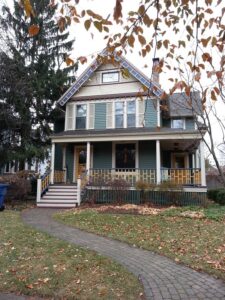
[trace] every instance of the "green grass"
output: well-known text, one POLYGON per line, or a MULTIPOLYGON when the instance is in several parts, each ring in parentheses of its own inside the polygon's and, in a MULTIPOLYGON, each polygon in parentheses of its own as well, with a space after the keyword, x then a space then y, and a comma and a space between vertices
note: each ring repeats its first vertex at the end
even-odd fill
POLYGON ((224 207, 214 206, 207 209, 203 209, 206 217, 203 219, 194 219, 180 216, 180 212, 192 210, 201 210, 201 208, 177 208, 166 211, 159 215, 155 216, 126 215, 116 214, 101 214, 91 209, 88 209, 79 211, 73 210, 58 214, 54 217, 58 220, 69 225, 91 232, 129 243, 145 249, 151 250, 171 258, 178 262, 184 263, 197 270, 201 270, 217 276, 225 281, 225 230, 224 207))
POLYGON ((135 299, 139 299, 139 295, 143 292, 143 288, 135 277, 118 264, 91 251, 88 251, 51 237, 46 234, 41 233, 24 226, 18 212, 6 210, 0 213, 0 291, 18 293, 29 295, 35 295, 49 299, 135 299))

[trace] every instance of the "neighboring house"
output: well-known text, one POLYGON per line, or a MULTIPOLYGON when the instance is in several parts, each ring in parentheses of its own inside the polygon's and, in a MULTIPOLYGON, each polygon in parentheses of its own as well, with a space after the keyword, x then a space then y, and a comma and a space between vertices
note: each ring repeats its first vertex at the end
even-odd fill
MULTIPOLYGON (((190 106, 190 99, 183 94, 175 94, 166 100, 162 100, 163 96, 163 88, 159 85, 157 72, 153 74, 153 82, 123 57, 114 57, 114 62, 96 59, 58 101, 59 106, 65 110, 65 120, 57 125, 51 138, 52 142, 52 157, 50 183, 77 183, 79 178, 85 178, 89 185, 96 186, 98 181, 105 182, 114 179, 123 179, 129 182, 130 187, 135 188, 135 183, 139 180, 151 183, 159 184, 163 181, 172 181, 183 186, 191 191, 206 192, 205 165, 202 136, 204 130, 200 133, 195 124, 195 112, 190 106)), ((192 94, 195 104, 195 109, 201 110, 201 101, 198 94, 192 94)), ((106 51, 101 56, 107 56, 106 51)), ((63 199, 58 202, 62 204, 63 199)))

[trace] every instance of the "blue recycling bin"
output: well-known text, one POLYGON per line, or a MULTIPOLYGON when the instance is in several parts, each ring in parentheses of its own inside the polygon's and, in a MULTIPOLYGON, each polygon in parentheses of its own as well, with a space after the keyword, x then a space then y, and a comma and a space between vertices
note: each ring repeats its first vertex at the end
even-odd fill
POLYGON ((0 211, 3 211, 5 207, 4 206, 4 201, 5 195, 7 191, 7 189, 9 185, 7 184, 0 184, 0 211))

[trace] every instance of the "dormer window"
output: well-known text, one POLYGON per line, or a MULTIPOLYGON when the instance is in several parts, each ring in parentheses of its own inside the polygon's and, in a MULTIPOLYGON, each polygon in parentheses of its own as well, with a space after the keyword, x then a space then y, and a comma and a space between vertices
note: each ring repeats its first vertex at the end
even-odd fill
POLYGON ((110 72, 106 72, 102 73, 102 83, 112 83, 119 82, 119 71, 112 71, 110 72))

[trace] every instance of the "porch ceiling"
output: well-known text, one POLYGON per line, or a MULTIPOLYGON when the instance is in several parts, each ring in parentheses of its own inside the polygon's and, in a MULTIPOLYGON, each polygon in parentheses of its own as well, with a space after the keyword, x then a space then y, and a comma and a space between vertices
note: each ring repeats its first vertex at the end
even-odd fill
POLYGON ((198 148, 200 141, 201 140, 186 139, 188 140, 165 140, 161 141, 161 149, 163 150, 174 151, 174 152, 178 151, 189 152, 193 152, 198 148))
POLYGON ((201 134, 197 131, 189 131, 180 129, 162 128, 122 128, 120 129, 93 130, 78 130, 64 131, 60 133, 55 134, 51 136, 52 142, 82 142, 107 141, 126 141, 149 140, 169 140, 168 143, 171 139, 174 143, 177 140, 189 140, 193 142, 201 139, 201 134))

